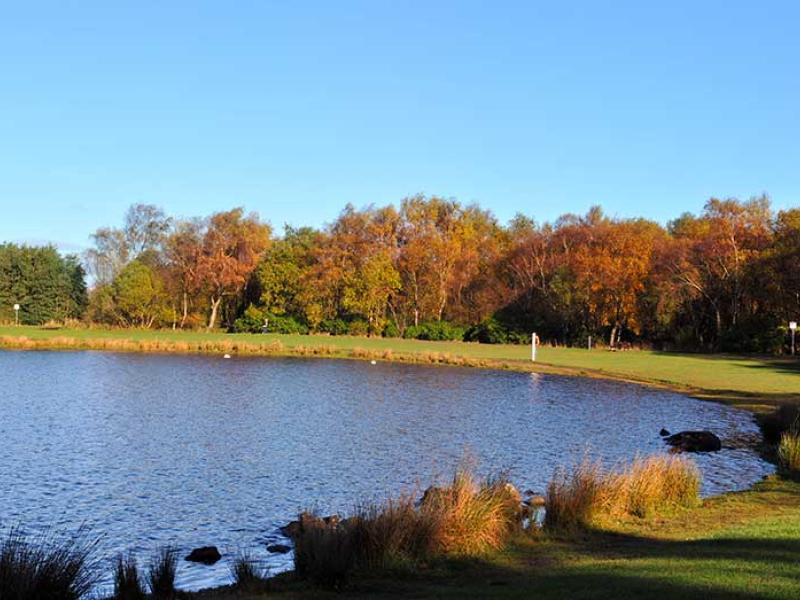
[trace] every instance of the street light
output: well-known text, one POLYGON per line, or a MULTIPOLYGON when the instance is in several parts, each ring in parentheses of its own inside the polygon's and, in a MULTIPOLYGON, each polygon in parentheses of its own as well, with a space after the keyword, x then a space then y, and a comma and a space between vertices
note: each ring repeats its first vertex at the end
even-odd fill
POLYGON ((789 328, 791 332, 791 355, 794 356, 795 354, 795 335, 797 327, 797 322, 792 320, 789 324, 789 328))
POLYGON ((15 312, 15 325, 18 326, 19 324, 19 314, 20 306, 19 304, 15 304, 14 303, 13 308, 15 312))

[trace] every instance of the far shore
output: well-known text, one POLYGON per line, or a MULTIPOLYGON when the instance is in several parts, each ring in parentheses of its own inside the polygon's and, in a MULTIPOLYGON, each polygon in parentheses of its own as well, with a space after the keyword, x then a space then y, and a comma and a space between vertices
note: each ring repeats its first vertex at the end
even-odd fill
POLYGON ((201 354, 241 356, 283 357, 290 356, 388 361, 418 364, 459 366, 597 378, 636 383, 683 393, 697 398, 734 404, 757 412, 765 412, 780 404, 800 402, 800 360, 791 358, 733 355, 691 354, 635 350, 612 352, 605 349, 590 350, 543 345, 537 350, 537 362, 530 361, 530 346, 426 341, 402 339, 320 335, 232 334, 217 332, 129 329, 73 328, 48 329, 26 326, 0 326, 0 349, 43 350, 90 350, 124 352, 201 354))

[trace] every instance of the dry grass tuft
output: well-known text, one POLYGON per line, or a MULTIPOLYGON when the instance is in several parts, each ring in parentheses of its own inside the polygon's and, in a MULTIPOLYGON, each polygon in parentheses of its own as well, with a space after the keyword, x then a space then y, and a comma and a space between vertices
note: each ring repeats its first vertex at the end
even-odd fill
POLYGON ((795 475, 800 474, 800 426, 795 425, 788 431, 782 434, 777 453, 780 467, 790 474, 795 475))
POLYGON ((604 471, 599 463, 585 459, 570 472, 563 469, 557 470, 548 486, 546 502, 545 527, 558 529, 587 528, 604 518, 629 516, 648 517, 663 511, 683 507, 689 507, 698 504, 701 478, 698 468, 692 460, 678 455, 660 455, 638 458, 625 467, 608 472, 604 471))
POLYGON ((421 503, 420 512, 431 521, 432 546, 437 552, 448 555, 478 556, 502 547, 512 532, 521 522, 519 493, 503 478, 480 483, 469 470, 458 470, 450 485, 431 494, 421 503))

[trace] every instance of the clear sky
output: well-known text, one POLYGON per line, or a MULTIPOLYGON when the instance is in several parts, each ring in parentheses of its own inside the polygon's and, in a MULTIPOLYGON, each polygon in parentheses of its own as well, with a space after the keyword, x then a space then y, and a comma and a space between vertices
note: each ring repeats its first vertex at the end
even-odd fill
POLYGON ((686 210, 697 212, 710 195, 746 197, 767 191, 778 209, 800 204, 800 3, 794 1, 588 2, 415 1, 235 2, 36 2, 3 2, 0 17, 0 240, 55 243, 69 251, 87 246, 89 234, 100 225, 119 225, 126 207, 133 202, 154 203, 179 216, 201 215, 243 204, 280 228, 284 223, 320 225, 333 219, 344 205, 386 204, 419 192, 478 202, 505 221, 520 211, 543 221, 599 203, 615 217, 643 215, 663 222, 686 210))

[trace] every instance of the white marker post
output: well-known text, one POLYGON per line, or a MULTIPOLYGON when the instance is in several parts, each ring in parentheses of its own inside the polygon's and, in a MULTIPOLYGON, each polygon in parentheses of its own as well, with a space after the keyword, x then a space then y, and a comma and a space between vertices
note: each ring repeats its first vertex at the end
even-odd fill
POLYGON ((532 362, 536 362, 536 353, 538 342, 538 336, 534 331, 531 338, 531 358, 532 362))
POLYGON ((19 314, 20 306, 19 304, 15 304, 14 303, 13 308, 15 312, 15 325, 19 327, 19 314))
POLYGON ((797 326, 797 322, 793 321, 789 323, 789 328, 791 332, 791 355, 794 357, 796 349, 795 342, 795 337, 797 326))

